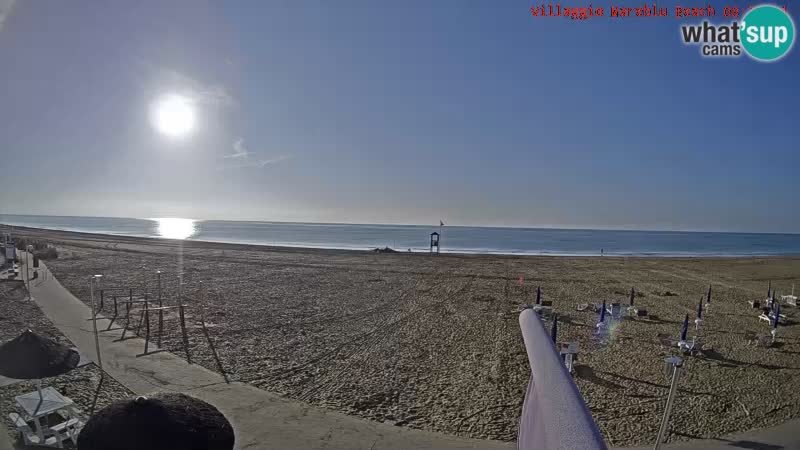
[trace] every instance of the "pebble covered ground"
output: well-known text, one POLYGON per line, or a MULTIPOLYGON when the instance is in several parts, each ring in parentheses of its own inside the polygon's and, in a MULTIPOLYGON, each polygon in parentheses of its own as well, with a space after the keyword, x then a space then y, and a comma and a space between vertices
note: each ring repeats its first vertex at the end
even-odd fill
MULTIPOLYGON (((101 371, 93 363, 71 371, 63 375, 42 380, 42 387, 50 386, 71 399, 87 415, 91 414, 93 405, 96 411, 119 399, 129 398, 134 394, 110 377, 106 376, 100 385, 101 371)), ((27 329, 72 347, 70 342, 47 318, 35 304, 27 299, 25 289, 21 283, 7 282, 0 282, 0 343, 9 341, 27 329)), ((14 384, 0 387, 0 415, 4 428, 12 438, 16 438, 16 431, 7 414, 17 411, 14 397, 36 390, 36 381, 25 380, 14 384)))
MULTIPOLYGON (((729 433, 774 425, 800 414, 800 312, 785 306, 790 322, 780 329, 778 345, 764 350, 748 343, 758 334, 769 333, 769 326, 745 302, 766 297, 768 281, 786 295, 794 282, 800 286, 800 258, 627 258, 527 257, 399 254, 262 247, 91 236, 56 232, 37 232, 59 246, 60 258, 47 263, 60 281, 81 299, 89 301, 88 276, 102 272, 106 288, 125 286, 156 293, 155 270, 162 270, 162 301, 176 305, 177 272, 184 271, 191 358, 212 370, 219 370, 198 324, 201 305, 223 368, 232 378, 302 401, 381 422, 478 438, 514 441, 529 368, 518 325, 519 306, 531 302, 538 284, 560 315, 559 340, 579 342, 581 351, 574 379, 606 440, 611 446, 649 445, 654 442, 669 386, 663 359, 675 352, 659 343, 659 333, 677 337, 685 314, 694 320, 697 304, 711 285, 713 298, 702 329, 703 355, 687 357, 668 441, 716 437, 729 433), (594 339, 595 312, 575 310, 578 304, 603 301, 627 303, 631 285, 637 289, 636 303, 659 318, 650 321, 622 320, 605 342, 594 339)), ((176 314, 167 317, 163 346, 179 355, 184 355, 176 314)), ((110 314, 109 297, 105 298, 104 314, 110 314)), ((693 321, 688 338, 695 335, 693 321)))

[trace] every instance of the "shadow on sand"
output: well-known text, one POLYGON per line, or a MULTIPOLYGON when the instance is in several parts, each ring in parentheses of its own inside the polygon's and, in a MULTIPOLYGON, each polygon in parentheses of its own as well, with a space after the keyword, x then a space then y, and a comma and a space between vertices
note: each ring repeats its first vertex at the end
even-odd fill
POLYGON ((577 377, 602 387, 609 389, 613 389, 615 390, 622 389, 625 388, 621 385, 600 377, 596 375, 595 371, 591 367, 582 365, 576 365, 575 368, 575 372, 577 377))
POLYGON ((722 366, 731 368, 740 367, 747 367, 752 366, 770 370, 784 369, 789 370, 800 370, 800 368, 777 365, 758 363, 749 363, 728 358, 727 358, 715 350, 707 350, 703 352, 704 359, 717 362, 722 366))
MULTIPOLYGON (((711 440, 715 442, 724 443, 726 448, 737 448, 757 450, 780 450, 784 448, 783 446, 763 443, 754 441, 744 440, 739 440, 735 441, 726 439, 717 438, 711 440)), ((709 438, 686 433, 674 431, 672 434, 693 439, 705 440, 709 438)))

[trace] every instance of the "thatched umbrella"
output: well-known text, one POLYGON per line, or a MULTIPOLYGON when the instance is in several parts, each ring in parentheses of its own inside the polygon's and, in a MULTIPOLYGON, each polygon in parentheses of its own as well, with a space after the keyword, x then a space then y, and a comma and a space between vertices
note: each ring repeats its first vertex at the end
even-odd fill
POLYGON ((41 389, 41 379, 60 375, 68 372, 76 367, 80 361, 80 355, 76 351, 45 337, 41 336, 29 330, 27 330, 13 340, 0 345, 0 375, 11 378, 18 379, 38 380, 37 384, 40 400, 40 406, 43 399, 41 389))
POLYGON ((233 448, 235 439, 232 425, 217 408, 201 400, 179 393, 161 393, 148 397, 142 397, 113 403, 91 417, 79 435, 77 446, 79 450, 114 450, 169 449, 173 450, 190 449, 228 450, 233 448))
POLYGON ((75 368, 81 360, 78 352, 45 337, 41 336, 29 330, 27 330, 13 340, 0 345, 0 375, 17 379, 39 379, 63 374, 75 368))

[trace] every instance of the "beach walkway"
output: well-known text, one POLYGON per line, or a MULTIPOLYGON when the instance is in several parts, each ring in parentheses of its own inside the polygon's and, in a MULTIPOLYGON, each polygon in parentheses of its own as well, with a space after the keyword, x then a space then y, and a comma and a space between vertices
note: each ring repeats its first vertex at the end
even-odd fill
MULTIPOLYGON (((143 395, 156 391, 172 391, 185 393, 202 399, 214 405, 226 415, 233 425, 236 435, 236 447, 240 449, 257 448, 355 448, 371 449, 392 448, 513 448, 515 444, 495 441, 468 439, 363 420, 343 414, 324 410, 304 403, 292 401, 242 383, 226 384, 222 376, 197 365, 191 365, 181 358, 165 351, 141 357, 136 357, 143 349, 143 340, 136 338, 114 343, 119 333, 108 334, 100 332, 101 357, 104 371, 135 393, 143 395)), ((30 292, 46 316, 86 355, 96 363, 96 354, 90 308, 74 296, 49 274, 46 280, 39 279, 31 281, 30 292)), ((98 319, 98 330, 106 329, 109 320, 98 319)), ((40 271, 46 269, 40 262, 40 271)))

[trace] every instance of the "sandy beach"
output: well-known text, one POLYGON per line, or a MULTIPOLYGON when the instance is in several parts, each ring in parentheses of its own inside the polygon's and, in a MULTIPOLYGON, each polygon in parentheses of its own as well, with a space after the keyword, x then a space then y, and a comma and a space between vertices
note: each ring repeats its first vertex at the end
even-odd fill
MULTIPOLYGON (((115 237, 51 231, 15 230, 19 234, 57 244, 60 257, 47 263, 62 284, 83 300, 89 302, 89 275, 104 274, 104 287, 122 286, 156 292, 155 270, 162 270, 162 294, 167 304, 176 304, 178 271, 183 271, 187 299, 190 349, 193 360, 216 372, 218 368, 197 323, 202 299, 209 330, 223 366, 231 378, 302 401, 373 420, 476 438, 514 440, 529 369, 517 322, 519 307, 532 301, 536 286, 541 285, 545 300, 551 300, 560 317, 559 340, 579 342, 581 350, 575 380, 606 440, 613 446, 644 445, 654 442, 669 384, 662 360, 674 352, 659 343, 659 332, 677 337, 685 313, 693 320, 698 302, 711 285, 714 296, 702 330, 704 355, 688 358, 673 415, 670 441, 713 437, 777 424, 800 415, 800 340, 800 316, 794 308, 784 308, 789 319, 775 348, 761 349, 747 344, 757 333, 768 333, 769 328, 745 302, 765 299, 768 281, 783 294, 788 294, 793 283, 800 285, 800 258, 623 258, 531 257, 405 254, 281 248, 115 237), (659 318, 650 322, 623 320, 606 343, 593 340, 596 313, 575 311, 578 304, 613 300, 625 304, 631 285, 637 290, 636 303, 659 318)), ((164 347, 183 356, 181 335, 174 315, 168 316, 164 347)), ((107 296, 104 314, 112 312, 107 296)))

